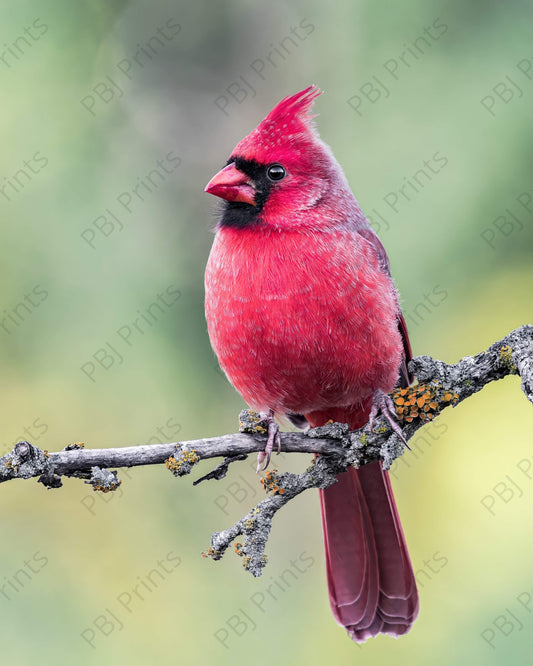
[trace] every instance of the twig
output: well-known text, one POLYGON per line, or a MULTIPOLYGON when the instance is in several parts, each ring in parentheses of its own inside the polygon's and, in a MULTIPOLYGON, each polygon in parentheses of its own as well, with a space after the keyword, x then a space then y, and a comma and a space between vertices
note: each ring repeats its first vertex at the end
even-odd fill
POLYGON ((226 476, 229 466, 232 462, 243 461, 247 459, 247 454, 241 454, 225 458, 223 462, 219 463, 213 470, 209 472, 205 475, 199 478, 193 482, 193 486, 197 485, 203 481, 212 479, 219 480, 223 479, 226 476))

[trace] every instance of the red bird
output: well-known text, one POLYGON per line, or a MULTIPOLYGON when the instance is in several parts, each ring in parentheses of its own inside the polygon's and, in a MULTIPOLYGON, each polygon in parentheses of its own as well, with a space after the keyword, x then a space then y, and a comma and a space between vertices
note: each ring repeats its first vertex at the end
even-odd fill
MULTIPOLYGON (((342 170, 328 146, 322 142, 312 122, 311 107, 320 90, 313 86, 281 101, 256 128, 235 147, 225 167, 207 184, 206 191, 225 200, 206 270, 206 317, 211 343, 223 370, 249 406, 267 416, 269 424, 266 465, 274 444, 279 444, 279 430, 273 418, 287 416, 295 425, 321 426, 331 419, 359 429, 380 410, 399 431, 387 394, 399 383, 407 386, 410 380, 406 364, 412 354, 385 250, 355 200, 342 170)), ((408 632, 418 613, 418 591, 387 471, 376 462, 339 474, 336 483, 320 493, 330 603, 336 620, 356 642, 383 633, 398 636, 408 632)))

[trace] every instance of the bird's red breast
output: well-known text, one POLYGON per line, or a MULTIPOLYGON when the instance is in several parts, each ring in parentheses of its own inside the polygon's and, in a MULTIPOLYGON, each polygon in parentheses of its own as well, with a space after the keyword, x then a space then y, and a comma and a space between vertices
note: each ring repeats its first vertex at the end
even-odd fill
POLYGON ((216 235, 206 271, 206 314, 210 338, 222 368, 249 405, 259 411, 272 409, 280 415, 291 412, 301 414, 334 407, 354 406, 369 398, 377 387, 390 392, 397 380, 402 351, 402 344, 397 322, 398 310, 396 294, 389 276, 381 270, 373 246, 361 236, 349 230, 325 232, 314 238, 304 231, 280 232, 258 225, 247 229, 221 228, 216 235))

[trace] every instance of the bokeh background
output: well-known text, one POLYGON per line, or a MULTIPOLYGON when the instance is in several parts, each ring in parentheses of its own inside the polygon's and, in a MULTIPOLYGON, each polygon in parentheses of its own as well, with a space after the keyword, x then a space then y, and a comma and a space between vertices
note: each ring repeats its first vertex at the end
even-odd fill
MULTIPOLYGON (((236 144, 283 97, 314 83, 326 91, 316 104, 320 132, 344 168, 355 193, 388 250, 416 354, 430 354, 449 362, 477 352, 532 318, 533 104, 532 3, 520 1, 286 2, 79 1, 35 0, 3 4, 0 46, 2 150, 0 156, 0 327, 2 456, 21 438, 53 451, 79 439, 94 448, 192 439, 235 431, 241 400, 219 371, 207 337, 203 311, 203 273, 212 238, 217 204, 202 191, 236 144)), ((8 483, 1 488, 0 635, 5 663, 235 664, 244 659, 260 665, 281 661, 292 664, 346 663, 521 664, 529 662, 533 624, 532 533, 533 462, 531 444, 533 413, 513 377, 482 391, 426 428, 393 470, 395 490, 420 587, 421 613, 410 634, 397 641, 384 636, 357 647, 334 622, 327 599, 317 494, 302 496, 278 516, 268 549, 269 565, 261 579, 251 579, 232 552, 217 564, 200 556, 212 532, 228 526, 262 497, 252 461, 233 466, 227 479, 192 487, 192 478, 176 480, 163 467, 122 472, 123 485, 115 495, 98 495, 80 481, 67 480, 61 490, 50 491, 33 481, 8 483)), ((279 469, 302 469, 308 462, 295 456, 276 459, 279 469)))

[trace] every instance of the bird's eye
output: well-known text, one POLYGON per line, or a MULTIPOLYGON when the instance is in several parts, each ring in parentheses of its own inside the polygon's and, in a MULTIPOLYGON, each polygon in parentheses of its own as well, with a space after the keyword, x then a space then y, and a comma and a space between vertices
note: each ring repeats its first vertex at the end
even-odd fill
POLYGON ((270 180, 274 181, 278 181, 282 179, 286 176, 286 172, 284 167, 279 164, 274 164, 269 166, 267 170, 267 176, 270 180))

